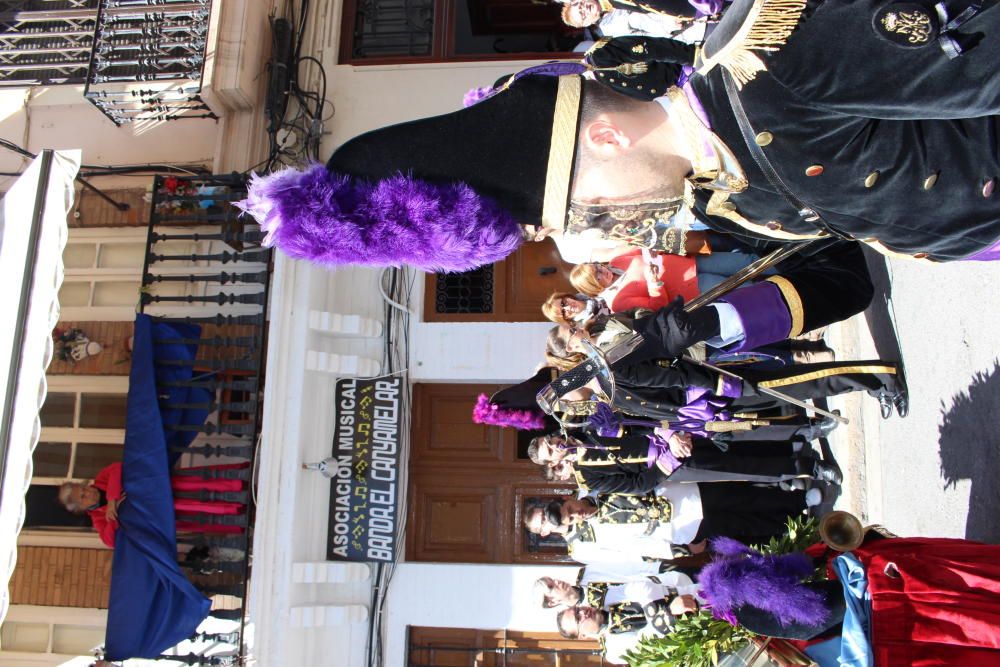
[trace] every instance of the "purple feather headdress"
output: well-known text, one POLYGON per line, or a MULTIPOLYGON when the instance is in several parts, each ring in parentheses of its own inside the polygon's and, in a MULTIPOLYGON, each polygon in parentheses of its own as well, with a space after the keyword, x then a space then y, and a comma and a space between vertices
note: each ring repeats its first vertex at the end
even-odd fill
POLYGON ((314 164, 301 171, 290 168, 264 176, 253 176, 246 199, 235 204, 257 220, 266 234, 264 245, 275 246, 290 256, 332 266, 347 264, 394 266, 408 264, 429 272, 461 272, 498 261, 515 251, 523 240, 518 222, 493 201, 476 193, 470 186, 460 183, 437 185, 401 174, 372 183, 329 171, 322 164, 314 164))
POLYGON ((711 541, 712 550, 719 556, 714 561, 704 567, 698 577, 702 595, 712 606, 713 615, 735 624, 734 609, 747 605, 769 612, 783 625, 794 623, 818 625, 826 621, 830 613, 824 604, 822 594, 802 585, 802 581, 813 574, 814 567, 809 557, 801 553, 778 555, 764 555, 731 538, 719 537, 711 541))
POLYGON ((505 427, 511 427, 522 430, 539 430, 545 427, 544 415, 540 412, 531 410, 502 408, 490 402, 489 397, 480 393, 473 411, 473 421, 477 423, 505 427))

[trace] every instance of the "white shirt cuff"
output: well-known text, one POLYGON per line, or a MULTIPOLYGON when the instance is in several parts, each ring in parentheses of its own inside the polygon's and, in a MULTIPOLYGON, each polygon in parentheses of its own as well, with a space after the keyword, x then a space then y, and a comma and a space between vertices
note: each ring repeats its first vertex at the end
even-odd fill
POLYGON ((745 338, 745 334, 742 323, 736 310, 731 304, 724 302, 708 304, 717 310, 720 326, 720 334, 705 341, 707 345, 718 348, 720 348, 740 342, 745 338))

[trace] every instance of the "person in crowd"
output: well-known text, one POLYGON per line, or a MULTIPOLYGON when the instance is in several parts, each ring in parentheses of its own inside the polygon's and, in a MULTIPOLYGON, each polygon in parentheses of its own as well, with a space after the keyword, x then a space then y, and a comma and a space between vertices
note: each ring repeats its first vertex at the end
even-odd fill
MULTIPOLYGON (((114 463, 99 471, 92 483, 66 482, 59 487, 57 498, 63 507, 73 513, 87 513, 103 543, 114 549, 116 535, 119 528, 118 515, 123 503, 127 502, 127 494, 122 484, 122 463, 114 463)), ((176 493, 182 494, 174 500, 178 530, 188 532, 238 533, 244 530, 239 526, 203 524, 192 519, 194 514, 238 514, 246 511, 243 503, 224 501, 202 501, 183 497, 184 493, 197 491, 234 492, 243 490, 243 481, 239 479, 217 479, 203 478, 199 475, 179 474, 171 478, 171 485, 176 493)), ((228 464, 209 467, 218 470, 244 468, 247 464, 228 464)), ((196 472, 210 468, 188 468, 183 473, 196 472)))
POLYGON ((619 494, 607 494, 579 499, 563 498, 554 500, 542 507, 534 507, 524 514, 524 526, 530 532, 543 537, 558 533, 566 540, 571 557, 579 563, 625 563, 641 561, 645 558, 669 560, 702 552, 707 538, 723 535, 749 543, 760 543, 784 532, 787 517, 799 514, 822 501, 822 492, 817 489, 787 491, 740 482, 721 482, 706 484, 663 483, 655 495, 640 496, 619 494))
MULTIPOLYGON (((555 433, 534 438, 528 448, 528 457, 536 464, 552 470, 554 478, 571 476, 582 492, 602 494, 615 493, 641 495, 652 493, 666 481, 710 482, 737 481, 771 484, 810 480, 839 484, 842 478, 837 468, 816 458, 804 441, 731 443, 724 453, 713 441, 679 432, 671 433, 665 438, 654 432, 659 429, 632 429, 633 433, 625 437, 605 438, 590 434, 578 438, 555 433)), ((825 436, 836 423, 831 419, 822 431, 825 436)))

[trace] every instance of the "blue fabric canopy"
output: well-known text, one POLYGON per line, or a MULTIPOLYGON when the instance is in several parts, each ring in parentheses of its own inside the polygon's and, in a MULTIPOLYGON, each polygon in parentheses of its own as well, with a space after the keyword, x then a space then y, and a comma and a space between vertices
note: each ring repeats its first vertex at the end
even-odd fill
MULTIPOLYGON (((105 647, 108 660, 152 658, 191 636, 209 613, 211 602, 190 583, 178 566, 174 507, 170 481, 172 460, 168 446, 189 444, 195 434, 168 432, 164 423, 202 423, 208 412, 178 409, 161 412, 158 401, 157 379, 185 380, 191 377, 191 366, 158 366, 156 362, 171 359, 194 359, 197 345, 179 344, 158 345, 154 341, 159 339, 198 338, 201 327, 155 322, 141 313, 136 319, 128 398, 123 465, 123 487, 127 496, 118 513, 119 526, 114 553, 105 647)), ((170 388, 166 402, 208 402, 212 397, 202 390, 200 395, 182 387, 170 388)))

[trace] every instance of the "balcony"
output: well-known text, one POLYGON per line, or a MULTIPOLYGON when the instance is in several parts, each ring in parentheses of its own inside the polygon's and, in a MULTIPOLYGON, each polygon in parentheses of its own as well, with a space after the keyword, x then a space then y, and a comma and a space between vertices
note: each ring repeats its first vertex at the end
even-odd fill
POLYGON ((172 472, 174 479, 241 480, 241 490, 174 491, 174 501, 238 504, 246 510, 230 514, 200 513, 182 516, 187 523, 178 526, 178 562, 190 582, 213 602, 210 620, 200 625, 200 633, 160 657, 190 665, 237 665, 243 660, 247 585, 251 572, 255 504, 254 481, 263 389, 271 251, 260 246, 263 233, 245 221, 231 203, 246 196, 245 179, 240 175, 183 178, 155 178, 139 309, 153 321, 153 346, 185 346, 196 351, 190 358, 158 360, 156 390, 168 443, 180 441, 190 444, 170 446, 170 455, 181 459, 172 472), (199 331, 196 335, 158 337, 156 324, 168 324, 178 331, 199 331), (195 402, 176 402, 177 390, 194 390, 195 402), (163 369, 178 370, 183 379, 164 379, 163 369), (168 420, 168 412, 181 418, 168 420))
POLYGON ((183 118, 218 118, 200 96, 212 6, 211 0, 73 0, 41 2, 37 0, 0 1, 0 86, 84 84, 84 96, 117 125, 175 120, 183 118))

